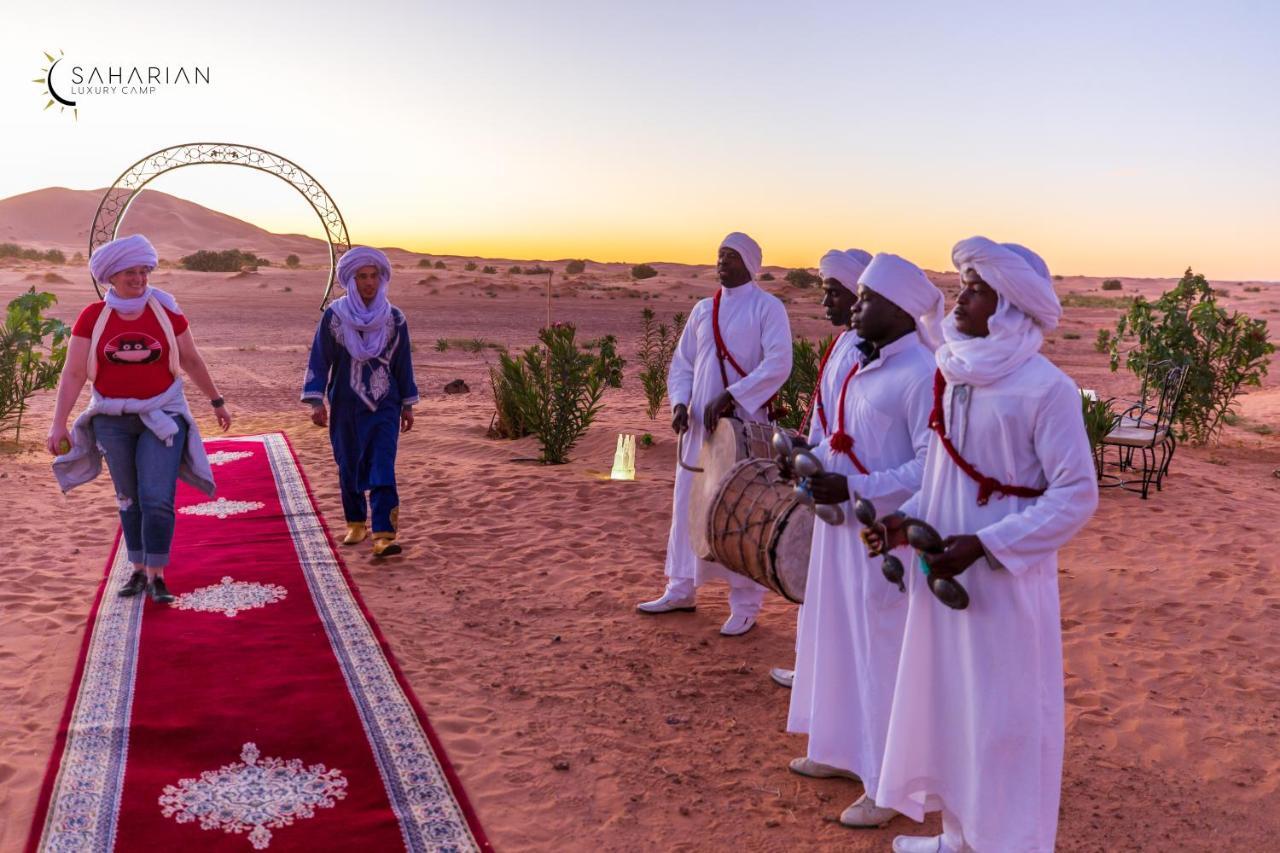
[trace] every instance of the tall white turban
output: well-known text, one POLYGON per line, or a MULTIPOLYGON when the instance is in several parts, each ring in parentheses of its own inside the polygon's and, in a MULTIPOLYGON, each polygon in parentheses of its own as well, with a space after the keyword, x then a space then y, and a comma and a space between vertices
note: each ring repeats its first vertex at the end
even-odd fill
POLYGON ((381 355, 387 343, 391 314, 391 306, 387 294, 391 273, 391 264, 383 252, 371 247, 357 246, 344 253, 338 262, 337 277, 348 293, 333 303, 332 308, 342 321, 343 344, 355 361, 364 361, 381 355), (378 270, 380 281, 375 297, 367 304, 357 291, 355 283, 356 272, 366 266, 373 266, 378 270))
POLYGON ((1055 328, 1061 316, 1061 306, 1053 289, 1048 267, 1036 253, 1018 244, 999 244, 985 237, 973 237, 955 244, 952 255, 954 264, 961 273, 972 268, 999 296, 996 312, 988 319, 988 336, 974 339, 960 332, 955 323, 953 312, 945 318, 943 328, 945 342, 936 352, 937 363, 948 382, 984 386, 1004 377, 1038 354, 1043 343, 1043 333, 1055 328))
POLYGON ((158 264, 157 251, 144 235, 131 235, 126 237, 118 238, 100 246, 91 253, 88 264, 92 276, 98 283, 109 285, 105 301, 110 309, 126 314, 132 314, 142 310, 150 298, 154 298, 174 314, 182 313, 175 298, 165 291, 148 286, 141 296, 131 299, 121 298, 110 285, 110 278, 123 270, 138 266, 145 266, 153 270, 158 264))
POLYGON ((916 321, 917 331, 923 343, 931 350, 936 350, 943 340, 941 327, 944 314, 945 299, 941 292, 918 266, 899 256, 888 253, 879 253, 872 259, 857 282, 896 304, 916 321))
POLYGON ((1054 289, 1047 265, 1036 253, 1019 244, 1011 243, 1000 244, 981 236, 960 241, 952 250, 953 265, 963 274, 967 269, 972 269, 1001 296, 1032 319, 1044 331, 1052 331, 1057 325, 1063 311, 1054 289))
POLYGON ((756 241, 744 233, 734 232, 726 236, 720 245, 720 248, 729 248, 737 252, 741 257, 753 280, 758 278, 762 265, 762 249, 756 241))
POLYGON ((821 258, 819 264, 819 274, 824 281, 829 278, 834 279, 851 292, 856 292, 858 280, 872 259, 871 254, 861 249, 838 250, 832 249, 821 258))

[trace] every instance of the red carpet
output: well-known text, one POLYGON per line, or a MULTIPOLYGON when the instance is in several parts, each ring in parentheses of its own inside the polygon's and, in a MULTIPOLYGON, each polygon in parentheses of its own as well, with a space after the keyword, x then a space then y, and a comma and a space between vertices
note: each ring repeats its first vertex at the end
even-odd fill
POLYGON ((179 484, 177 529, 167 581, 178 601, 170 607, 114 595, 131 571, 118 541, 90 617, 74 681, 34 820, 28 851, 229 850, 469 851, 491 849, 442 748, 332 545, 291 448, 282 434, 207 442, 218 485, 217 502, 179 484))

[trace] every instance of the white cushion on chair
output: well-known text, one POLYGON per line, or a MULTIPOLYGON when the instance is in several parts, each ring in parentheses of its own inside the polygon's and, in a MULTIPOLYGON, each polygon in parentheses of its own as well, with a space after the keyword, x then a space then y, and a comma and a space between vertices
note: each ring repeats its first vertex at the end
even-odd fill
POLYGON ((1123 425, 1111 431, 1103 440, 1104 444, 1134 447, 1148 447, 1153 446, 1163 440, 1168 435, 1168 429, 1157 430, 1151 427, 1146 427, 1123 425))

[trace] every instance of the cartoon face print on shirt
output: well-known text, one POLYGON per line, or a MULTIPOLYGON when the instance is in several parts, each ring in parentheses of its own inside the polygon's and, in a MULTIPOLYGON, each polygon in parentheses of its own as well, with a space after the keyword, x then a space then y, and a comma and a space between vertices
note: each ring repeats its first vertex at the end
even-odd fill
POLYGON ((124 365, 133 365, 148 364, 160 358, 162 351, 161 343, 149 335, 136 332, 121 333, 108 341, 104 349, 106 357, 112 363, 124 365))

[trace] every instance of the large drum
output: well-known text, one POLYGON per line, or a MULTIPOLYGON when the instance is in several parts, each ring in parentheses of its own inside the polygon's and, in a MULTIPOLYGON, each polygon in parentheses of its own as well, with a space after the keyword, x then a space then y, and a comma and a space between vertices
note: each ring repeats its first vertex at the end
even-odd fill
POLYGON ((683 440, 678 447, 678 457, 682 465, 695 473, 688 505, 688 516, 691 545, 695 554, 703 560, 713 559, 708 531, 708 518, 712 500, 730 471, 739 462, 751 458, 770 459, 773 454, 771 443, 774 428, 771 424, 742 421, 732 416, 719 419, 715 430, 703 442, 696 469, 688 466, 683 458, 683 440))
POLYGON ((713 561, 776 592, 794 603, 802 604, 807 579, 814 518, 813 509, 799 500, 791 483, 783 478, 779 466, 770 459, 749 459, 736 464, 712 499, 707 520, 707 532, 713 561))

